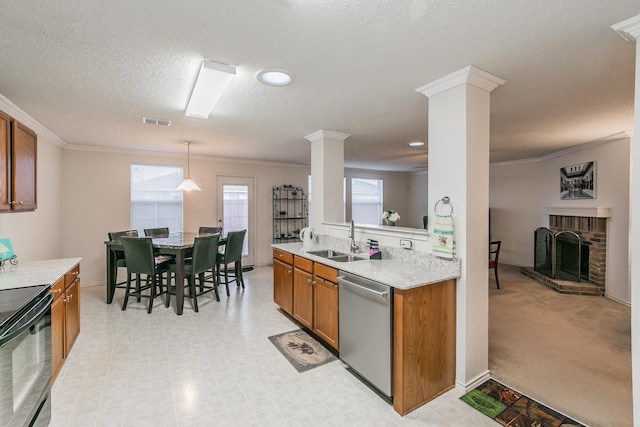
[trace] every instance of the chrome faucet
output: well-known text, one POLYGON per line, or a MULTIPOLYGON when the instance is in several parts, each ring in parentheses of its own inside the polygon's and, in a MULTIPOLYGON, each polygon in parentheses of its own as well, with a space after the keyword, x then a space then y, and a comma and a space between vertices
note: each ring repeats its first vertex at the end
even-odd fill
POLYGON ((350 253, 354 253, 358 252, 360 248, 359 247, 355 242, 354 220, 352 218, 350 226, 349 238, 351 239, 350 249, 350 253))

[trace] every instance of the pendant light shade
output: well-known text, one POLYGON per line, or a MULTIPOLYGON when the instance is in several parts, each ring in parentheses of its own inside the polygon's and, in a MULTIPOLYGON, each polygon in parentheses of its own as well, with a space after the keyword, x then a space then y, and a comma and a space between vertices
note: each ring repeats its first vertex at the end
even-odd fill
POLYGON ((188 165, 187 176, 177 188, 177 190, 190 191, 194 190, 201 191, 201 189, 190 176, 190 151, 189 147, 191 142, 184 142, 187 144, 188 152, 188 165))

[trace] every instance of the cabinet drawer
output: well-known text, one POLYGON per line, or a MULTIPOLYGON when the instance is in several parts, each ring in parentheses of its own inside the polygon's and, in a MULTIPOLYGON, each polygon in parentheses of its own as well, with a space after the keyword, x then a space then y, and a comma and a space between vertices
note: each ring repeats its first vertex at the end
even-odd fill
POLYGON ((61 298, 63 293, 64 293, 65 287, 65 278, 63 277, 58 280, 51 288, 51 293, 53 294, 54 298, 54 302, 61 298))
POLYGON ((332 282, 337 283, 338 271, 337 269, 319 263, 315 263, 315 267, 314 273, 318 276, 332 282))
POLYGON ((294 258, 294 266, 298 268, 307 272, 312 273, 313 271, 313 261, 310 260, 302 257, 296 256, 294 258))
POLYGON ((72 284, 75 279, 79 276, 79 264, 75 266, 70 270, 70 271, 65 274, 65 286, 68 286, 67 287, 72 284))
POLYGON ((274 248, 273 253, 273 258, 276 259, 280 260, 280 261, 291 265, 293 262, 293 256, 291 253, 285 252, 274 248))

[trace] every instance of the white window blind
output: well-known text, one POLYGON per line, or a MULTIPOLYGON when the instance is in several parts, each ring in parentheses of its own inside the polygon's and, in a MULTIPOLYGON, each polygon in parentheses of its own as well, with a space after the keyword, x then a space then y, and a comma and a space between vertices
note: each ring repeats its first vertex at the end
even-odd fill
POLYGON ((383 180, 376 179, 352 178, 351 188, 352 196, 352 218, 356 223, 365 224, 380 225, 382 220, 383 194, 383 180))
POLYGON ((131 229, 137 229, 142 236, 144 228, 169 227, 170 232, 183 232, 183 192, 176 189, 183 179, 183 167, 159 166, 131 164, 131 229))

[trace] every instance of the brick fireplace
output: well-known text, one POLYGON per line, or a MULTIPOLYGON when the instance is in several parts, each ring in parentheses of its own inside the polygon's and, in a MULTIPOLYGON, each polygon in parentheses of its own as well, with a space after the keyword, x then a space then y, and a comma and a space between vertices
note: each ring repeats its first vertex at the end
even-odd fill
POLYGON ((560 232, 572 232, 580 236, 582 243, 582 257, 589 257, 582 262, 589 267, 578 282, 558 279, 550 277, 532 269, 522 269, 524 273, 563 293, 591 295, 604 295, 606 284, 606 275, 607 219, 610 215, 610 209, 606 208, 546 208, 545 213, 549 214, 549 224, 548 228, 553 236, 560 232))

